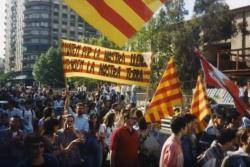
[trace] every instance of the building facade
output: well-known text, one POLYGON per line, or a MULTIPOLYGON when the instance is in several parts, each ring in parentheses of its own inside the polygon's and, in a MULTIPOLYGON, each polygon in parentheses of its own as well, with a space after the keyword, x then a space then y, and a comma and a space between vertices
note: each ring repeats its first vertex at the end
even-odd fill
POLYGON ((2 58, 0 58, 0 73, 4 72, 4 59, 2 58))
POLYGON ((8 62, 6 60, 6 67, 10 64, 14 67, 12 68, 6 68, 6 71, 22 71, 22 74, 32 76, 32 72, 33 66, 38 57, 43 53, 47 51, 51 46, 56 48, 60 47, 60 39, 68 39, 76 41, 79 41, 87 37, 87 38, 98 35, 97 31, 85 22, 73 11, 66 6, 63 2, 63 0, 22 0, 18 1, 14 0, 10 0, 7 5, 6 12, 7 12, 6 23, 10 23, 6 25, 6 32, 10 31, 9 35, 6 33, 6 58, 8 62), (19 16, 14 18, 18 19, 18 23, 15 23, 15 19, 10 19, 9 14, 11 17, 14 13, 19 16), (10 1, 20 3, 19 5, 13 6, 9 6, 10 1), (11 41, 15 41, 16 45, 11 46, 11 41), (14 23, 16 24, 16 28, 10 27, 14 23), (12 51, 15 50, 15 52, 11 54, 7 51, 12 51), (14 65, 11 61, 14 57, 14 65), (11 36, 11 32, 13 35, 14 37, 11 36), (12 31, 12 30, 16 30, 16 32, 12 31), (10 8, 12 10, 7 10, 10 8))
POLYGON ((24 0, 8 0, 6 4, 6 8, 5 10, 6 14, 5 23, 6 28, 5 33, 5 71, 7 72, 14 71, 18 71, 22 69, 22 46, 23 42, 22 35, 23 37, 24 19, 23 15, 24 7, 24 0))
POLYGON ((246 6, 231 10, 233 17, 232 23, 235 24, 237 31, 232 37, 226 40, 218 41, 206 48, 206 55, 209 61, 213 63, 220 70, 231 78, 236 80, 245 82, 250 79, 250 6, 246 6))

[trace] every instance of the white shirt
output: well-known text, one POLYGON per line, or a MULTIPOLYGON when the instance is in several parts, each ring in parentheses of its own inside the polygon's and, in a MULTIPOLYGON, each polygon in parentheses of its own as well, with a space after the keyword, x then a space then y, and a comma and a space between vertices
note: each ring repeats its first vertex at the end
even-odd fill
POLYGON ((89 127, 88 116, 87 114, 83 114, 79 116, 79 115, 73 112, 71 108, 68 109, 69 114, 71 114, 74 118, 74 128, 78 131, 82 131, 87 132, 89 131, 89 127))
POLYGON ((110 138, 115 129, 115 127, 114 126, 110 127, 106 127, 106 125, 105 124, 101 124, 99 131, 99 133, 103 133, 105 136, 105 143, 108 147, 110 144, 110 138))
POLYGON ((24 111, 23 109, 22 116, 22 117, 24 121, 24 131, 27 133, 33 133, 33 120, 34 120, 36 116, 35 117, 35 112, 30 109, 27 110, 26 108, 24 111))

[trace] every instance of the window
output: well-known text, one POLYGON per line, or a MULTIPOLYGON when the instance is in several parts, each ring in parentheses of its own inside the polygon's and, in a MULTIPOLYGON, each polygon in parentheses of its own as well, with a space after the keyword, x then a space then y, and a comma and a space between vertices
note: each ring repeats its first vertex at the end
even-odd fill
POLYGON ((53 15, 55 16, 59 16, 59 13, 58 12, 54 12, 53 15))
POLYGON ((48 39, 42 39, 41 38, 40 43, 45 44, 49 43, 48 42, 48 39))
POLYGON ((67 14, 63 13, 62 16, 62 18, 67 18, 69 16, 67 14))

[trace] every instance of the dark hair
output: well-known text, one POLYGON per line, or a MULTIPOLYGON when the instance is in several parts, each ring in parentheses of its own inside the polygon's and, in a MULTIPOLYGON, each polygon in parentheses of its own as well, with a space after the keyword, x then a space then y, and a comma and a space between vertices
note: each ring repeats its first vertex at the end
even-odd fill
POLYGON ((135 113, 135 110, 131 110, 131 111, 126 112, 123 114, 124 122, 128 119, 129 119, 132 114, 132 117, 135 113))
POLYGON ((83 107, 87 104, 86 103, 78 102, 76 105, 76 107, 83 107))
POLYGON ((108 113, 106 117, 105 115, 104 122, 107 127, 112 127, 114 125, 115 117, 115 113, 108 113))
POLYGON ((189 113, 185 114, 182 116, 186 121, 186 125, 187 124, 197 119, 196 118, 194 115, 193 115, 189 113))
POLYGON ((219 143, 223 145, 224 144, 233 140, 234 138, 235 140, 236 134, 237 131, 229 128, 230 129, 226 129, 223 131, 222 132, 218 138, 219 139, 217 139, 219 143))
POLYGON ((51 107, 45 107, 43 110, 44 119, 45 118, 47 118, 52 116, 53 108, 51 107))
POLYGON ((146 130, 147 128, 147 123, 144 117, 141 117, 138 122, 139 128, 141 130, 146 130))
POLYGON ((248 138, 248 132, 249 130, 245 128, 242 128, 238 130, 237 135, 238 138, 240 142, 240 144, 245 143, 247 142, 248 138))
POLYGON ((143 116, 143 114, 141 110, 136 109, 135 113, 138 119, 142 118, 143 116))
POLYGON ((93 113, 91 115, 90 113, 89 124, 89 132, 91 133, 95 133, 97 130, 98 132, 98 130, 100 126, 100 124, 99 119, 97 114, 93 113), (95 128, 92 120, 95 116, 97 119, 96 125, 95 128))
POLYGON ((119 104, 118 103, 114 103, 113 105, 112 103, 112 108, 113 110, 116 106, 117 108, 119 104))
POLYGON ((30 135, 26 135, 24 139, 24 144, 25 148, 30 148, 31 145, 37 143, 44 142, 42 137, 32 134, 28 134, 30 135))
POLYGON ((185 128, 186 124, 187 124, 185 119, 181 116, 176 116, 178 117, 174 117, 171 122, 171 129, 174 134, 178 134, 181 130, 181 129, 185 128))
POLYGON ((52 135, 54 132, 54 130, 53 130, 55 126, 59 126, 60 123, 58 119, 52 117, 48 117, 50 118, 45 119, 44 126, 44 134, 47 135, 52 135))

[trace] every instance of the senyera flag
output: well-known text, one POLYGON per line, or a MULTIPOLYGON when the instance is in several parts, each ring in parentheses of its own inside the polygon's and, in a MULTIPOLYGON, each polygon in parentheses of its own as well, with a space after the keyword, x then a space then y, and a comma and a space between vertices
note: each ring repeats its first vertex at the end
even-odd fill
POLYGON ((143 27, 146 22, 153 16, 154 12, 158 10, 167 0, 64 0, 65 3, 79 15, 87 22, 91 25, 98 30, 110 40, 117 44, 117 45, 122 46, 139 30, 143 27))
POLYGON ((153 97, 149 105, 146 110, 146 112, 144 116, 147 122, 154 122, 159 121, 163 118, 167 117, 168 116, 173 116, 173 106, 182 105, 183 101, 181 86, 178 75, 173 58, 171 58, 168 63, 165 71, 153 97))
POLYGON ((207 61, 198 49, 196 49, 195 52, 196 56, 200 59, 201 63, 203 69, 206 82, 209 86, 214 86, 220 88, 222 88, 228 91, 234 100, 235 105, 238 112, 242 114, 244 114, 246 111, 249 115, 250 112, 249 107, 244 103, 242 99, 239 98, 239 89, 236 84, 235 84, 224 74, 207 61))
POLYGON ((191 113, 197 117, 198 123, 199 124, 201 129, 205 128, 204 119, 208 114, 210 114, 211 111, 209 103, 207 94, 205 85, 204 80, 202 75, 200 75, 197 80, 196 87, 193 93, 193 96, 191 106, 191 113))

